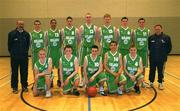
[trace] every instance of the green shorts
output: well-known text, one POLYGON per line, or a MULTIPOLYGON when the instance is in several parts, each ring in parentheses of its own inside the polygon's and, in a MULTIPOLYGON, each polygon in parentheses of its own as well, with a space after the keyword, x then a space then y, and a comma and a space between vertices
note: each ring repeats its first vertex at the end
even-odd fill
MULTIPOLYGON (((42 76, 38 78, 37 85, 37 89, 44 89, 45 91, 46 87, 45 78, 46 77, 42 76)), ((54 77, 54 75, 52 74, 47 75, 45 76, 50 76, 50 80, 52 81, 54 77)))
POLYGON ((136 82, 144 77, 142 74, 139 74, 136 79, 136 81, 132 81, 129 76, 126 75, 126 79, 127 79, 125 87, 126 90, 129 89, 133 88, 136 82))
POLYGON ((85 56, 91 53, 91 48, 89 47, 82 46, 80 50, 80 55, 79 59, 80 63, 80 66, 83 66, 84 62, 84 60, 85 56))
POLYGON ((143 66, 145 68, 149 67, 148 66, 148 52, 145 50, 137 50, 137 54, 142 58, 143 66))
MULTIPOLYGON (((74 76, 70 79, 68 84, 63 87, 63 93, 68 93, 66 92, 71 91, 71 89, 72 89, 74 84, 76 80, 79 80, 79 77, 77 73, 75 76, 74 76)), ((70 76, 63 76, 63 83, 68 77, 70 76)))
MULTIPOLYGON (((119 85, 115 83, 115 77, 111 74, 107 72, 106 73, 107 77, 107 81, 108 87, 110 93, 116 93, 119 86, 117 86, 119 85)), ((118 79, 118 82, 121 83, 126 81, 126 76, 125 78, 124 74, 121 74, 118 79)))
MULTIPOLYGON (((89 82, 89 86, 96 86, 96 84, 102 82, 102 81, 106 81, 107 80, 106 75, 104 72, 99 73, 95 78, 94 81, 93 80, 90 84, 89 82)), ((94 75, 88 75, 88 81, 92 76, 94 75)))

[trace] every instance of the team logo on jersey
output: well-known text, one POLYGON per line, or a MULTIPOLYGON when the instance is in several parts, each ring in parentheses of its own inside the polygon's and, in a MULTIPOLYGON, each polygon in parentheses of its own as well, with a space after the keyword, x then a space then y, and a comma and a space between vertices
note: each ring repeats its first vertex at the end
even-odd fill
POLYGON ((68 44, 72 44, 72 40, 70 38, 68 41, 68 44))
POLYGON ((55 37, 59 37, 59 33, 55 33, 55 37))
POLYGON ((144 44, 143 40, 142 42, 141 40, 139 43, 140 46, 143 46, 144 44))
POLYGON ((53 44, 53 46, 57 46, 57 42, 54 41, 53 44))
POLYGON ((42 47, 41 46, 41 45, 38 41, 36 44, 37 49, 38 48, 42 47))
POLYGON ((126 39, 125 38, 123 42, 125 43, 123 44, 128 44, 128 40, 126 39))
POLYGON ((73 62, 70 62, 70 67, 74 66, 73 65, 73 62))
POLYGON ((117 61, 118 63, 118 57, 114 57, 114 61, 117 61))
POLYGON ((135 66, 138 66, 138 62, 137 63, 136 61, 135 66))
POLYGON ((75 35, 75 32, 73 31, 70 33, 73 35, 75 35))
POLYGON ((99 63, 97 62, 95 62, 95 67, 98 67, 99 65, 99 63))
POLYGON ((90 34, 93 34, 94 32, 94 30, 92 29, 90 29, 90 34))
POLYGON ((143 32, 143 36, 147 36, 147 32, 143 32))
POLYGON ((129 32, 128 30, 127 35, 130 35, 130 31, 129 32))
POLYGON ((109 33, 113 33, 113 30, 111 29, 109 29, 109 33))
POLYGON ((44 35, 40 34, 40 38, 42 38, 42 36, 44 35))

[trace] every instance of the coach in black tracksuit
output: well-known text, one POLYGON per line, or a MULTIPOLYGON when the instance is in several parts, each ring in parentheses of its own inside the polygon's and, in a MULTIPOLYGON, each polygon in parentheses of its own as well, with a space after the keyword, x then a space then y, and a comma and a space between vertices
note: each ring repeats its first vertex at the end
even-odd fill
POLYGON ((22 21, 18 20, 16 25, 17 25, 16 29, 9 32, 8 37, 8 50, 10 54, 11 60, 11 88, 13 89, 13 93, 18 93, 18 68, 20 65, 20 72, 21 82, 22 90, 27 91, 28 91, 27 87, 28 85, 27 81, 28 75, 28 53, 30 42, 30 37, 29 33, 24 30, 24 21, 22 21))
POLYGON ((162 26, 158 24, 159 25, 155 25, 154 28, 155 34, 151 35, 148 39, 149 56, 150 66, 150 70, 149 75, 150 85, 153 86, 153 84, 155 77, 156 67, 158 70, 158 79, 159 87, 157 88, 162 89, 163 89, 163 84, 162 84, 164 76, 164 67, 166 60, 167 62, 167 57, 171 50, 172 49, 171 40, 169 36, 163 33, 162 28, 162 26))

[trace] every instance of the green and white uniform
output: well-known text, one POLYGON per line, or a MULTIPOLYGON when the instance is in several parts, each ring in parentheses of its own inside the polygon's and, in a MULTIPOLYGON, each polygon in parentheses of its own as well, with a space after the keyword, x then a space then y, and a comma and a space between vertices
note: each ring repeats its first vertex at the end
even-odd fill
POLYGON ((72 26, 73 27, 69 28, 66 26, 63 30, 62 28, 63 35, 62 33, 63 39, 63 43, 64 47, 67 45, 71 45, 73 49, 72 50, 72 54, 76 56, 77 56, 77 45, 78 47, 77 40, 77 29, 76 28, 72 26))
POLYGON ((150 34, 150 30, 146 28, 143 29, 143 30, 139 28, 138 27, 135 31, 134 29, 134 39, 137 50, 137 54, 141 56, 142 58, 143 66, 146 67, 148 66, 148 38, 150 34))
POLYGON ((54 67, 59 68, 59 60, 61 56, 61 42, 60 35, 60 31, 56 29, 56 30, 49 29, 47 32, 47 36, 48 44, 47 48, 48 50, 47 57, 51 57, 52 58, 53 66, 54 67))
POLYGON ((31 37, 31 42, 32 56, 32 64, 34 67, 35 62, 38 61, 38 54, 40 49, 45 48, 45 35, 43 31, 40 31, 38 32, 34 30, 34 31, 30 33, 31 37))
POLYGON ((106 52, 110 50, 110 49, 109 45, 111 41, 115 40, 115 27, 111 26, 111 25, 107 27, 105 25, 101 27, 100 27, 99 31, 100 29, 101 41, 101 47, 102 45, 101 53, 102 59, 104 62, 104 56, 106 52))
MULTIPOLYGON (((108 51, 107 54, 107 64, 106 64, 109 69, 113 72, 117 73, 119 71, 120 65, 120 59, 119 59, 121 55, 121 54, 117 52, 113 54, 111 51, 108 51)), ((108 72, 106 72, 107 76, 107 80, 108 88, 110 93, 114 93, 117 92, 118 86, 119 85, 115 84, 115 76, 114 76, 108 72)), ((122 73, 119 77, 119 78, 118 82, 120 83, 127 80, 126 79, 126 78, 122 73)))
MULTIPOLYGON (((100 65, 102 62, 102 58, 99 56, 98 56, 94 59, 92 58, 92 54, 88 54, 90 55, 85 56, 85 58, 87 61, 87 66, 86 70, 88 78, 88 80, 99 70, 100 66, 100 65)), ((102 72, 100 72, 95 78, 93 82, 89 83, 89 86, 96 86, 97 83, 107 80, 106 77, 106 75, 102 72)))
POLYGON ((132 41, 132 36, 131 38, 132 32, 132 31, 129 27, 125 28, 121 27, 119 29, 119 34, 118 47, 118 51, 122 54, 122 58, 123 57, 127 54, 129 53, 129 49, 132 41))
MULTIPOLYGON (((47 59, 47 57, 44 64, 41 64, 39 60, 35 62, 34 67, 35 69, 39 71, 39 73, 40 73, 47 70, 48 69, 48 65, 51 58, 47 59)), ((45 76, 40 76, 38 79, 37 85, 37 89, 45 89, 46 88, 45 77, 45 76)), ((46 76, 51 76, 50 77, 52 81, 53 78, 53 74, 52 73, 46 76)))
MULTIPOLYGON (((75 59, 77 59, 77 57, 75 57, 73 54, 69 60, 68 60, 64 54, 60 59, 60 61, 62 64, 62 68, 63 82, 75 71, 75 64, 74 63, 75 59)), ((79 79, 79 78, 78 74, 74 74, 76 75, 70 79, 68 84, 63 87, 63 92, 66 93, 72 89, 73 87, 74 82, 78 79, 79 79)))
MULTIPOLYGON (((132 58, 130 55, 131 54, 127 54, 126 56, 125 54, 124 61, 125 59, 124 66, 124 67, 129 74, 135 75, 137 73, 139 66, 140 68, 141 57, 139 55, 135 55, 137 56, 133 59, 132 58)), ((127 79, 125 87, 126 89, 130 89, 130 88, 134 87, 135 83, 135 82, 131 80, 129 76, 126 75, 126 79, 127 79)), ((136 79, 138 80, 144 77, 143 76, 142 74, 141 74, 139 74, 136 79)))
POLYGON ((96 28, 98 28, 94 25, 91 25, 89 26, 86 24, 85 24, 80 27, 82 30, 82 35, 81 33, 82 40, 81 44, 80 57, 80 61, 79 59, 81 67, 84 63, 84 57, 89 54, 91 53, 91 48, 95 43, 95 36, 97 32, 96 33, 96 28))

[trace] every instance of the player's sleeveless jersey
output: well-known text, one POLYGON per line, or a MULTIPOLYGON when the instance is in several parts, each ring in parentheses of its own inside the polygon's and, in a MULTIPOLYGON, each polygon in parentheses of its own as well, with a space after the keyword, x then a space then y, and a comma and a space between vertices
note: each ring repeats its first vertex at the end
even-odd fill
POLYGON ((94 61, 91 54, 90 54, 85 57, 87 57, 87 61, 88 61, 86 72, 87 70, 88 75, 92 75, 96 73, 99 69, 100 65, 101 57, 99 56, 96 57, 94 61))
POLYGON ((148 48, 148 38, 150 31, 149 29, 145 28, 142 30, 139 28, 138 28, 134 31, 134 35, 135 43, 137 50, 147 50, 148 48))
POLYGON ((102 47, 108 49, 109 49, 109 43, 115 39, 115 35, 114 28, 115 27, 111 26, 108 28, 104 26, 102 26, 101 29, 102 36, 101 41, 102 47))
POLYGON ((90 46, 94 45, 95 39, 95 32, 96 32, 94 27, 96 26, 92 25, 89 27, 85 24, 83 26, 84 30, 83 28, 82 39, 82 46, 88 47, 92 47, 90 46))
POLYGON ((71 75, 73 71, 74 73, 75 68, 74 61, 76 57, 73 55, 72 56, 69 61, 65 56, 64 54, 61 59, 62 65, 62 72, 63 76, 67 76, 66 77, 70 75, 70 73, 71 75))
POLYGON ((129 48, 131 44, 132 38, 131 37, 131 33, 132 33, 130 28, 128 26, 125 30, 123 27, 120 27, 119 30, 119 36, 120 34, 119 38, 119 42, 118 43, 119 47, 117 48, 122 49, 129 49, 129 48))
POLYGON ((38 53, 40 49, 44 48, 44 45, 45 41, 43 40, 45 40, 44 36, 44 32, 42 31, 38 32, 35 31, 31 32, 31 34, 32 46, 31 44, 32 50, 33 52, 38 53))
POLYGON ((64 46, 69 45, 71 45, 73 49, 77 50, 76 46, 77 48, 77 41, 76 32, 76 28, 74 27, 71 29, 70 29, 67 27, 65 27, 64 30, 64 36, 63 40, 64 38, 63 42, 64 46))
POLYGON ((120 53, 117 52, 113 54, 112 55, 111 51, 106 52, 108 53, 108 59, 107 57, 108 62, 107 60, 107 65, 110 70, 114 72, 118 72, 119 71, 120 63, 119 56, 120 58, 120 53))
POLYGON ((140 58, 141 58, 138 54, 134 60, 131 58, 130 54, 127 54, 126 57, 126 65, 125 63, 126 67, 126 69, 130 74, 134 74, 138 71, 138 67, 140 66, 139 62, 140 64, 140 58))
POLYGON ((53 49, 57 49, 57 51, 60 47, 60 35, 58 30, 57 29, 54 31, 53 32, 50 28, 48 31, 48 44, 49 48, 53 49))

